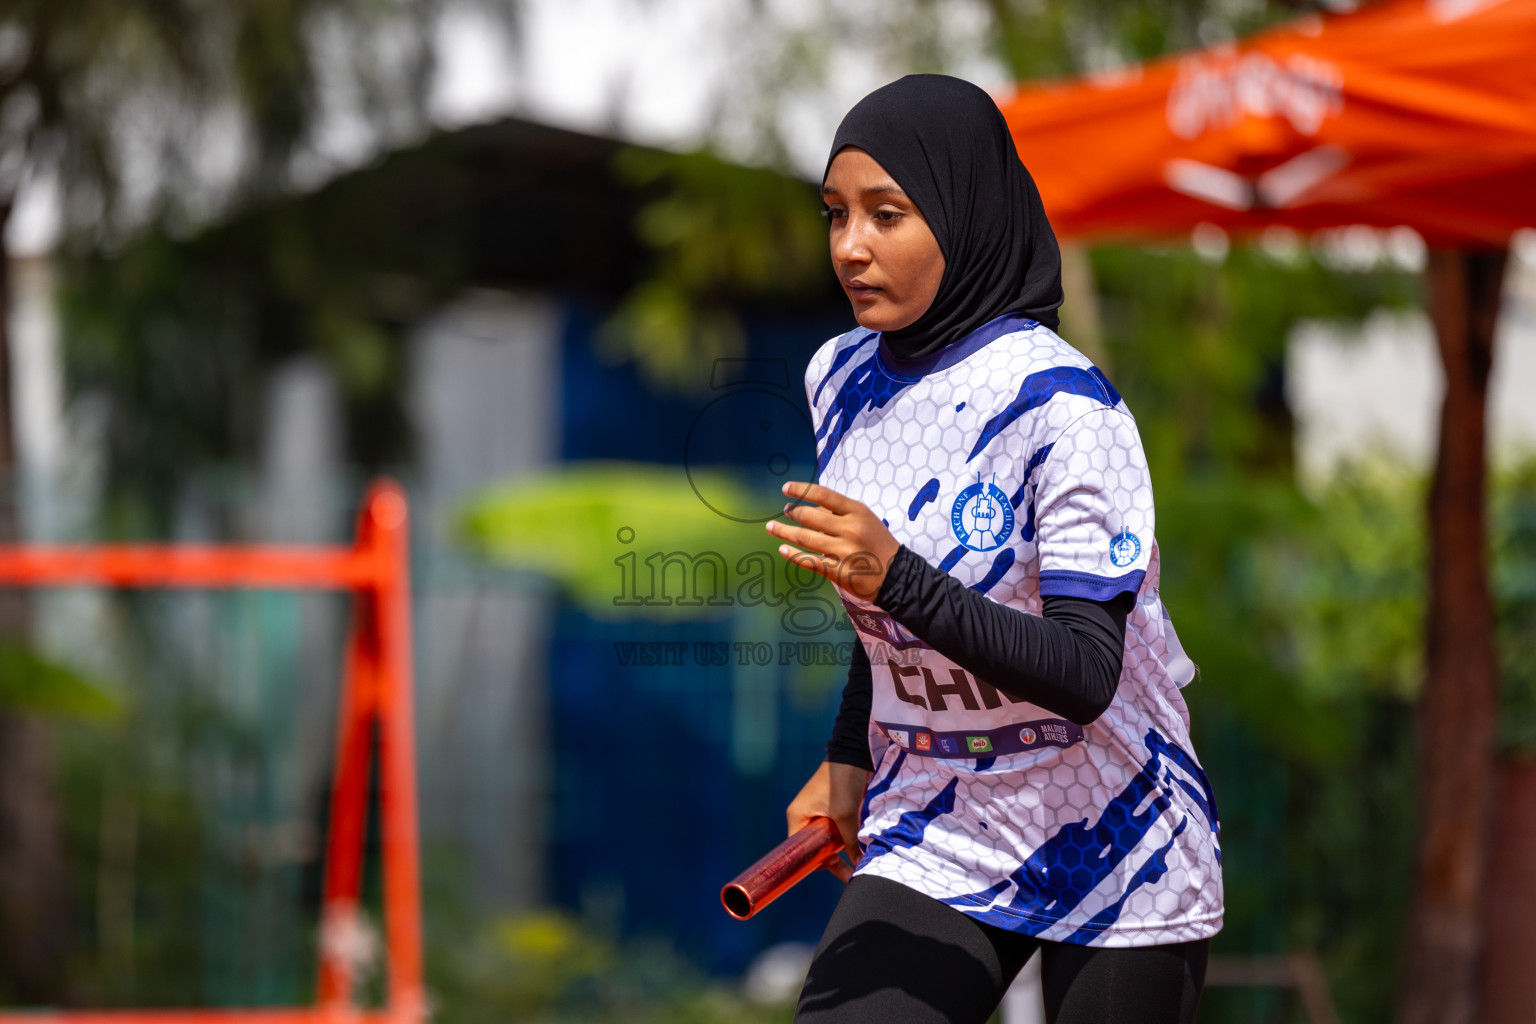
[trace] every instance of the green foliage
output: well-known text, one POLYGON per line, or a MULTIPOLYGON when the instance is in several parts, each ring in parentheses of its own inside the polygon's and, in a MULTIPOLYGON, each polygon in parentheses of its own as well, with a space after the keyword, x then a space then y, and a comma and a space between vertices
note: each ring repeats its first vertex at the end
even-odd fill
MULTIPOLYGON (((272 360, 297 351, 314 351, 332 363, 345 390, 358 458, 372 465, 400 455, 405 433, 393 394, 402 374, 393 328, 414 312, 412 282, 389 289, 368 257, 422 242, 395 229, 388 245, 379 245, 379 202, 362 218, 327 216, 283 200, 344 168, 316 148, 322 116, 349 118, 363 147, 387 148, 424 135, 440 4, 424 0, 68 0, 0 2, 0 33, 7 41, 0 74, 0 102, 8 112, 0 144, 0 227, 26 174, 57 179, 65 218, 64 336, 69 387, 106 399, 109 472, 133 477, 142 494, 169 496, 186 465, 251 456, 263 373, 272 360), (208 232, 208 224, 246 210, 244 230, 208 232)), ((515 40, 518 0, 462 0, 498 20, 515 40)), ((451 268, 438 265, 421 274, 419 290, 430 294, 451 268)))
POLYGON ((999 56, 1019 79, 1067 75, 1148 60, 1172 52, 1244 35, 1296 14, 1298 3, 1255 1, 1243 3, 1223 3, 1210 0, 1092 0, 1070 3, 1044 3, 1027 0, 983 0, 993 19, 992 39, 999 56))
MULTIPOLYGON (((1314 949, 1321 955, 1345 1019, 1376 1019, 1390 1011, 1396 979, 1395 958, 1412 865, 1413 763, 1412 696, 1418 684, 1423 569, 1422 482, 1386 468, 1361 467, 1314 496, 1301 495, 1294 484, 1291 421, 1283 393, 1286 338, 1299 318, 1357 321, 1379 306, 1411 306, 1419 300, 1416 279, 1398 271, 1336 273, 1300 251, 1284 258, 1239 245, 1217 264, 1186 250, 1103 246, 1090 250, 1109 374, 1136 416, 1156 486, 1162 596, 1200 676, 1187 690, 1195 743, 1215 787, 1223 822, 1227 918, 1216 952, 1240 955, 1314 949)), ((1202 1011, 1213 1020, 1253 1019, 1280 1009, 1274 993, 1217 990, 1202 1011)))
MULTIPOLYGON (((1215 950, 1235 956, 1312 949, 1322 956, 1346 1019, 1374 1019, 1390 1008, 1395 980, 1394 957, 1412 858, 1412 686, 1420 626, 1422 553, 1415 487, 1369 479, 1343 479, 1313 502, 1297 494, 1283 478, 1229 473, 1157 484, 1163 596, 1186 648, 1201 668, 1198 679, 1186 689, 1197 749, 1214 785, 1221 814, 1228 916, 1215 950)), ((1201 1011, 1215 1020, 1254 1019, 1276 1009, 1274 993, 1220 992, 1201 1011)))
POLYGON ((1281 390, 1286 339, 1293 324, 1304 318, 1358 320, 1378 306, 1404 307, 1418 302, 1418 280, 1404 272, 1337 273, 1303 254, 1288 262, 1268 256, 1257 247, 1237 246, 1220 265, 1210 265, 1189 250, 1105 246, 1092 249, 1091 260, 1100 295, 1103 330, 1115 381, 1123 394, 1133 395, 1143 440, 1159 483, 1212 473, 1273 474, 1276 480, 1289 480, 1291 423, 1281 390))
POLYGON ((456 948, 434 974, 439 1019, 452 1024, 496 1024, 511 1020, 542 1024, 608 1024, 767 1024, 787 1019, 792 1007, 755 1005, 696 971, 665 942, 638 940, 621 943, 605 938, 601 929, 565 911, 546 909, 492 920, 456 948))
MULTIPOLYGON (((589 614, 603 618, 638 617, 671 621, 731 613, 733 607, 689 607, 669 602, 624 606, 615 600, 623 595, 620 562, 634 553, 644 574, 645 559, 652 553, 684 552, 687 556, 717 556, 732 573, 746 555, 767 555, 773 568, 779 564, 775 541, 758 523, 741 523, 721 517, 697 498, 695 486, 740 508, 748 505, 747 491, 729 472, 644 464, 585 462, 519 478, 472 500, 461 521, 461 535, 468 545, 498 564, 544 575, 564 585, 589 614)), ((700 585, 706 594, 712 585, 707 570, 700 585)))
MULTIPOLYGON (((69 227, 92 244, 119 240, 145 216, 185 226, 204 218, 229 198, 289 188, 317 154, 307 152, 318 120, 322 77, 351 86, 352 110, 382 142, 396 141, 423 126, 438 4, 411 0, 236 0, 213 5, 194 0, 11 0, 0 5, 0 25, 8 41, 0 88, 0 102, 9 111, 0 141, 8 169, 0 182, 0 221, 7 217, 22 171, 45 167, 59 176, 69 227), (210 180, 205 153, 213 146, 228 148, 227 132, 240 131, 239 162, 222 180, 210 180), (121 185, 131 162, 135 181, 130 210, 121 185), (123 125, 133 125, 133 138, 124 138, 123 125)), ((478 0, 479 6, 515 29, 513 0, 478 0)))
POLYGON ((297 1004, 313 996, 319 847, 307 833, 320 822, 304 820, 313 795, 295 793, 301 775, 285 757, 299 728, 292 695, 307 672, 279 626, 293 621, 294 595, 236 593, 209 599, 208 595, 120 593, 111 597, 111 626, 97 641, 121 678, 119 710, 114 716, 59 721, 55 727, 58 798, 68 866, 67 912, 71 914, 69 997, 76 1005, 119 1008, 297 1004), (198 643, 182 645, 180 633, 188 622, 198 622, 198 643))
MULTIPOLYGON (((1202 678, 1188 689, 1199 750, 1216 786, 1224 817, 1229 917, 1217 948, 1231 953, 1315 949, 1323 955, 1344 1020, 1379 1019, 1395 999, 1395 957, 1411 889, 1413 856, 1415 695, 1421 679, 1426 559, 1424 515, 1426 480, 1399 467, 1366 462, 1349 468, 1311 500, 1276 518, 1245 514, 1246 530, 1228 535, 1219 525, 1231 518, 1207 492, 1196 509, 1158 497, 1165 589, 1182 638, 1202 667, 1202 678), (1173 514, 1191 525, 1165 530, 1173 514), (1177 556, 1199 549, 1193 567, 1177 556)), ((1536 507, 1536 462, 1494 475, 1491 523, 1502 679, 1501 742, 1506 749, 1530 750, 1536 735, 1531 581, 1536 575, 1532 512, 1536 507)), ((1210 1007, 1216 1019, 1237 1018, 1240 999, 1224 993, 1210 1007)))
POLYGON ((10 642, 0 642, 0 706, 8 710, 36 714, 92 719, 110 718, 121 712, 121 704, 112 691, 62 663, 46 658, 29 648, 10 642))
POLYGON ((1507 750, 1536 751, 1536 459, 1516 468, 1494 475, 1492 504, 1493 582, 1497 599, 1498 633, 1502 703, 1499 723, 1501 745, 1507 750))
POLYGON ((620 151, 614 163, 617 180, 652 195, 636 216, 636 234, 649 249, 652 264, 646 276, 625 296, 601 333, 602 352, 611 360, 634 359, 648 380, 662 388, 700 391, 708 388, 710 369, 717 358, 741 355, 745 339, 735 310, 743 303, 780 303, 815 295, 828 283, 826 227, 817 213, 821 205, 814 189, 796 179, 767 170, 741 167, 704 152, 677 154, 631 147, 620 151))
POLYGON ((1321 697, 1343 697, 1356 693, 1412 701, 1421 683, 1426 551, 1424 531, 1424 480, 1389 466, 1366 465, 1339 479, 1326 491, 1319 512, 1328 525, 1312 537, 1312 570, 1297 594, 1295 617, 1298 668, 1306 685, 1321 697))

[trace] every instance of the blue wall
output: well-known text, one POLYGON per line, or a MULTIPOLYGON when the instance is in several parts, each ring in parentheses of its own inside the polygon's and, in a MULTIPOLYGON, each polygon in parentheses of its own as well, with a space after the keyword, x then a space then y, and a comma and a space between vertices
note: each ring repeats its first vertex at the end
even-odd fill
MULTIPOLYGON (((821 760, 840 696, 837 669, 831 684, 806 696, 787 666, 766 666, 756 680, 773 692, 772 763, 741 771, 731 666, 698 666, 690 656, 679 666, 622 665, 612 644, 638 641, 732 642, 731 621, 656 624, 600 622, 567 603, 556 616, 550 661, 553 808, 548 862, 555 900, 574 909, 611 914, 621 935, 669 937, 699 966, 719 974, 737 974, 761 950, 779 941, 816 942, 842 887, 834 877, 820 871, 748 923, 730 919, 719 905, 719 887, 785 836, 784 809, 821 760)), ((690 429, 723 390, 706 395, 660 395, 647 388, 631 365, 607 365, 594 354, 592 338, 601 316, 596 310, 571 308, 564 341, 564 457, 569 460, 620 459, 676 464, 684 461, 690 429)), ((853 325, 850 318, 830 315, 819 319, 748 322, 749 358, 766 361, 729 368, 745 374, 758 402, 779 409, 769 430, 755 413, 743 428, 697 431, 689 455, 709 464, 734 464, 750 471, 761 467, 768 435, 800 465, 815 464, 801 381, 806 363, 820 343, 853 325)), ((851 632, 827 638, 848 642, 851 632)))

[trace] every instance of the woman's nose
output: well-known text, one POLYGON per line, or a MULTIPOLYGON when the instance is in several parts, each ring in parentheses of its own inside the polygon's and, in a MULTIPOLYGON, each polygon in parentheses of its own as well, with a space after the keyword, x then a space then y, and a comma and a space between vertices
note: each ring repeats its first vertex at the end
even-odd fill
POLYGON ((834 259, 844 263, 868 263, 871 259, 868 247, 857 224, 851 224, 842 231, 834 242, 833 253, 834 259))

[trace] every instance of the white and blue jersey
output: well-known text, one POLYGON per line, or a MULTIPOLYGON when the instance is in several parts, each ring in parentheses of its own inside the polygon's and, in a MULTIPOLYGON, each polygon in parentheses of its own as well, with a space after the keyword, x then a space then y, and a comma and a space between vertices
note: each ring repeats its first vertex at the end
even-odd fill
POLYGON ((1111 384, 1085 357, 1044 326, 1012 314, 993 321, 927 358, 896 363, 879 352, 878 335, 861 328, 828 341, 812 358, 804 380, 816 432, 818 481, 873 508, 903 545, 991 599, 1038 616, 1044 595, 1070 595, 1102 601, 1133 592, 1118 693, 1103 715, 1085 727, 999 691, 935 651, 870 602, 838 588, 872 665, 874 691, 868 740, 875 769, 863 804, 860 871, 902 883, 991 924, 1057 941, 1125 948, 1206 938, 1220 929, 1223 909, 1217 812, 1211 789, 1190 744, 1188 712, 1179 689, 1194 676, 1160 600, 1151 480, 1135 421, 1111 384))

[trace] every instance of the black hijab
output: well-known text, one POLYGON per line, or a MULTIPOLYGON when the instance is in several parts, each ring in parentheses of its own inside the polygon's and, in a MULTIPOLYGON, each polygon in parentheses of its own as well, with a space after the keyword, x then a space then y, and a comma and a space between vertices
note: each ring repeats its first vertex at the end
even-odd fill
POLYGON ((984 323, 1014 311, 1056 330, 1062 299, 1059 249, 1035 184, 1019 158, 1002 113, 990 97, 976 85, 946 75, 908 75, 869 94, 849 111, 837 130, 827 164, 846 146, 861 148, 888 172, 917 206, 933 232, 946 261, 942 279, 931 307, 911 325, 882 335, 891 353, 902 360, 925 356, 961 338, 984 323))

